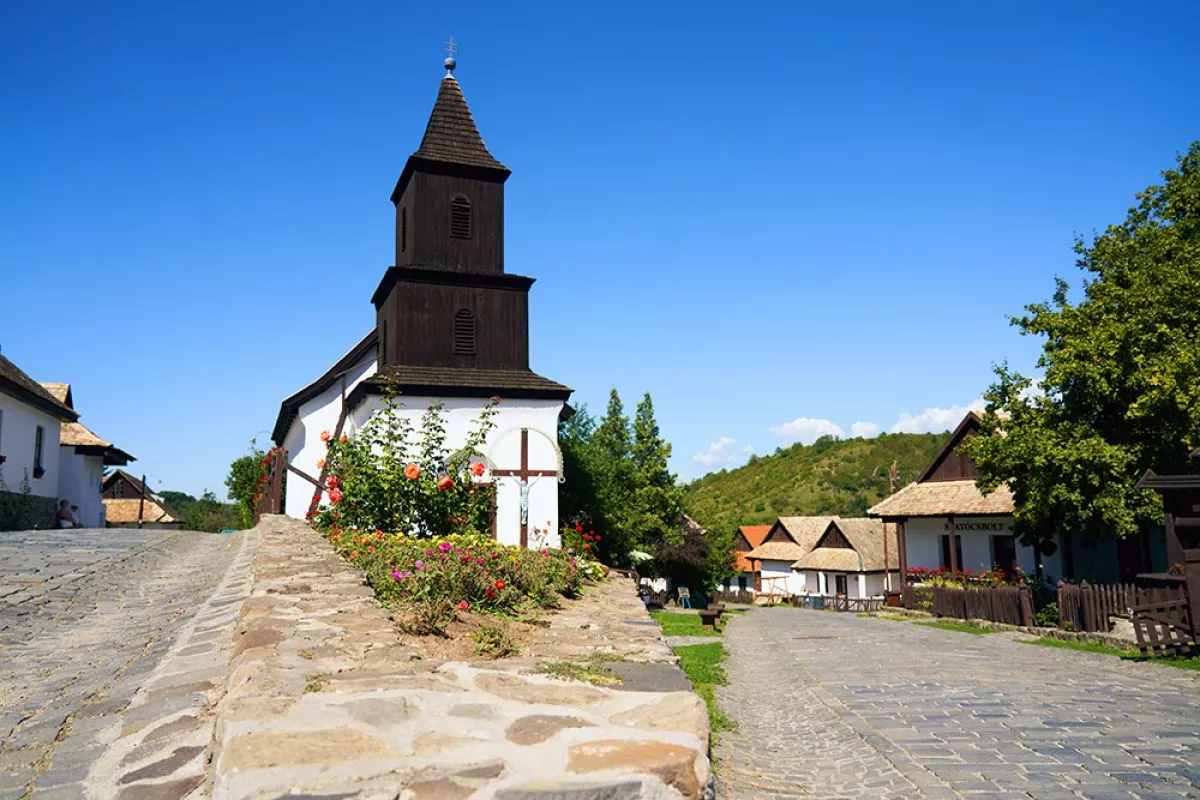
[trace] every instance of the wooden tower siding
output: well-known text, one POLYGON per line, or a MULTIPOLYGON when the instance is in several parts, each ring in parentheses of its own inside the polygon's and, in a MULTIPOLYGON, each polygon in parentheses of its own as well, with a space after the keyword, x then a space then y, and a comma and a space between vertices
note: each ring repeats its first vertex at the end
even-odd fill
POLYGON ((504 273, 504 182, 445 174, 433 174, 415 169, 397 206, 396 247, 396 266, 497 274, 504 273), (470 202, 470 238, 451 237, 451 202, 460 195, 470 202))

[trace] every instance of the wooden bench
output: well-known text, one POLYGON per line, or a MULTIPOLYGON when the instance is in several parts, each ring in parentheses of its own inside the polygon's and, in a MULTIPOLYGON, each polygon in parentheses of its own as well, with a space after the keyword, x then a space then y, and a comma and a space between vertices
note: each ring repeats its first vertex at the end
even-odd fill
POLYGON ((722 604, 710 604, 708 609, 698 611, 703 627, 712 627, 715 631, 717 622, 722 616, 724 608, 722 604))

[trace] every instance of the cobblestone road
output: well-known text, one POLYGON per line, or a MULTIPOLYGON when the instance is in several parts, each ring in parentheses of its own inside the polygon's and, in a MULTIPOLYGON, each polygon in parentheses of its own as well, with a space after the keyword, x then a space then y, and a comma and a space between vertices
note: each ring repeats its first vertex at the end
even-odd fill
POLYGON ((126 706, 163 656, 176 633, 221 578, 236 551, 241 535, 125 530, 0 533, 0 800, 25 797, 81 797, 89 768, 103 752, 126 706))
POLYGON ((1200 673, 1123 661, 1112 657, 1019 644, 1016 634, 971 635, 901 622, 787 608, 764 608, 731 618, 726 631, 728 686, 717 690, 720 706, 740 724, 735 732, 721 735, 716 751, 719 797, 729 800, 795 797, 832 798, 1094 798, 1200 798, 1200 673))

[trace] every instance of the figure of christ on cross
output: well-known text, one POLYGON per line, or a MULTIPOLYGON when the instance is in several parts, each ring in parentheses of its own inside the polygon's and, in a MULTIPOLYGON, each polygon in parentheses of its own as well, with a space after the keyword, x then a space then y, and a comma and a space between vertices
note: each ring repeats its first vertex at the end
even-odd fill
POLYGON ((535 480, 544 477, 557 477, 557 470, 533 470, 529 468, 529 431, 526 427, 521 429, 520 464, 519 469, 492 469, 492 474, 498 478, 509 477, 516 478, 521 495, 520 506, 520 547, 528 547, 528 516, 529 492, 535 480))

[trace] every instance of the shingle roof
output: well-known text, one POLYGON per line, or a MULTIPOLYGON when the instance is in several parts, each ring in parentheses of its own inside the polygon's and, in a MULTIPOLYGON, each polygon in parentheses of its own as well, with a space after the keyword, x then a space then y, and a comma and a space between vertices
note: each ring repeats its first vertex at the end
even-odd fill
MULTIPOLYGON (((884 571, 884 539, 885 525, 882 520, 865 518, 836 518, 833 523, 852 547, 848 548, 819 546, 792 565, 795 570, 823 570, 857 572, 862 571, 871 572, 884 571)), ((887 552, 887 567, 892 570, 898 569, 899 559, 896 534, 893 528, 886 531, 889 538, 887 552)))
POLYGON ((572 393, 572 389, 528 370, 478 369, 469 368, 399 365, 386 368, 365 382, 376 386, 393 385, 403 390, 407 388, 471 389, 483 394, 493 394, 504 397, 508 391, 527 392, 541 392, 566 395, 572 393))
POLYGON ((61 420, 72 421, 78 419, 78 414, 58 399, 16 366, 13 362, 0 354, 0 390, 61 420))
POLYGON ((814 550, 793 564, 792 568, 796 570, 816 570, 842 572, 856 572, 865 571, 865 566, 860 559, 860 554, 854 549, 821 547, 814 550))
POLYGON ((867 513, 872 517, 936 517, 950 515, 1006 515, 1014 513, 1012 493, 1006 484, 1002 484, 993 492, 986 496, 981 493, 973 480, 935 481, 921 483, 912 483, 869 509, 867 513))
POLYGON ((50 382, 40 382, 40 385, 57 400, 64 405, 73 409, 73 403, 70 385, 66 383, 50 382))
POLYGON ((60 427, 60 445, 77 447, 92 448, 101 451, 106 465, 124 464, 137 459, 116 447, 111 443, 101 438, 81 423, 77 422, 63 422, 60 427))
MULTIPOLYGON (((103 502, 106 508, 106 520, 110 523, 126 523, 137 522, 139 518, 139 505, 142 501, 141 498, 103 498, 103 502)), ((175 523, 181 521, 167 509, 151 498, 147 497, 142 508, 142 521, 146 523, 175 523)))
POLYGON ((477 128, 457 80, 450 74, 443 79, 420 146, 413 156, 429 160, 507 170, 488 150, 477 128))
POLYGON ((797 560, 806 554, 806 550, 801 546, 793 542, 767 542, 747 554, 746 558, 752 560, 762 560, 793 561, 797 560))

